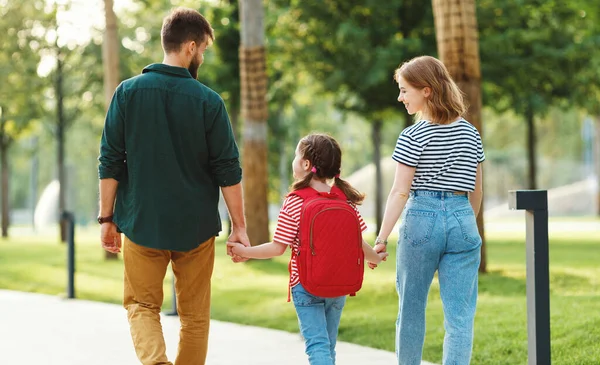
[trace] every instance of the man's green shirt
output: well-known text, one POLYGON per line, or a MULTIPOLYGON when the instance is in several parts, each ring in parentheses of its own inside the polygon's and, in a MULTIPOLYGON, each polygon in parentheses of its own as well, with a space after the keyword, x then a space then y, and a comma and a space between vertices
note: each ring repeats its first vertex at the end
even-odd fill
POLYGON ((221 231, 221 223, 218 211, 219 187, 235 185, 241 181, 241 170, 238 150, 224 103, 218 94, 191 77, 188 69, 160 64, 152 64, 144 69, 142 74, 122 82, 116 90, 107 113, 100 149, 99 179, 113 178, 119 181, 114 214, 114 222, 129 239, 140 245, 151 248, 179 251, 189 251, 221 231))

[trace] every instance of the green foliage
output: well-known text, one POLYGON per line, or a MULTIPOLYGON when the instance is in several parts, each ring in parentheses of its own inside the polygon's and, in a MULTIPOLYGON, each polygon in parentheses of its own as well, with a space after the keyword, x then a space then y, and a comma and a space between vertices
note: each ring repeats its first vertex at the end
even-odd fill
POLYGON ((0 39, 0 81, 0 143, 5 146, 9 145, 32 125, 43 114, 43 96, 38 92, 44 82, 37 75, 37 68, 41 58, 40 55, 48 19, 41 9, 44 5, 41 1, 34 2, 32 1, 24 2, 16 0, 6 0, 0 9, 0 34, 4 35, 0 39))
POLYGON ((586 70, 591 70, 590 53, 597 52, 598 43, 589 38, 591 28, 595 21, 584 11, 585 1, 561 1, 531 0, 523 1, 501 0, 483 0, 477 2, 482 72, 484 84, 484 104, 500 111, 512 110, 519 115, 525 115, 529 107, 536 116, 548 111, 550 107, 559 105, 567 100, 573 101, 573 90, 594 83, 594 79, 585 79, 577 76, 586 70))
MULTIPOLYGON (((370 123, 377 119, 385 120, 382 133, 382 157, 389 156, 403 124, 404 111, 396 104, 397 86, 392 79, 392 72, 401 62, 418 55, 436 53, 431 2, 414 0, 368 1, 349 0, 292 1, 275 0, 265 2, 269 116, 268 125, 270 202, 277 204, 291 181, 290 166, 295 146, 300 137, 314 131, 329 132, 341 142, 344 153, 343 175, 347 176, 372 160, 370 123)), ((528 105, 535 105, 537 129, 539 133, 540 181, 545 186, 555 186, 578 178, 577 172, 554 173, 571 162, 580 160, 581 152, 579 106, 600 115, 600 11, 594 2, 579 0, 569 2, 532 0, 480 0, 477 4, 485 104, 494 110, 485 112, 485 145, 489 162, 494 162, 494 168, 486 169, 487 183, 501 180, 505 170, 511 185, 524 186, 525 144, 514 135, 525 135, 525 129, 518 119, 528 105), (557 161, 555 167, 543 161, 557 161)), ((39 192, 56 175, 55 102, 52 89, 55 73, 42 77, 36 71, 42 58, 56 54, 54 42, 45 35, 53 32, 55 14, 46 12, 51 7, 41 0, 0 0, 0 32, 5 35, 0 40, 0 97, 7 142, 30 136, 38 138, 37 146, 25 139, 14 145, 10 161, 14 168, 10 196, 14 208, 27 205, 31 158, 37 154, 39 161, 39 192)), ((121 80, 139 74, 144 66, 162 60, 160 29, 163 18, 173 6, 189 6, 199 9, 212 24, 216 35, 215 43, 207 52, 199 74, 200 81, 219 92, 225 101, 234 122, 239 112, 239 21, 237 1, 139 0, 118 12, 119 22, 121 80)), ((65 61, 66 116, 71 126, 67 131, 68 207, 85 221, 96 216, 98 143, 105 114, 101 54, 103 29, 96 29, 88 44, 64 44, 61 48, 65 61)), ((498 187, 498 196, 506 196, 498 187)))
POLYGON ((275 40, 281 48, 291 55, 297 64, 314 76, 322 90, 330 92, 334 95, 337 107, 342 110, 355 112, 367 118, 381 118, 397 108, 397 86, 392 78, 394 69, 402 62, 421 54, 433 54, 435 50, 435 43, 432 11, 430 2, 414 1, 334 1, 316 2, 295 0, 290 2, 275 1, 280 7, 288 9, 279 16, 277 26, 288 34, 287 38, 275 40))

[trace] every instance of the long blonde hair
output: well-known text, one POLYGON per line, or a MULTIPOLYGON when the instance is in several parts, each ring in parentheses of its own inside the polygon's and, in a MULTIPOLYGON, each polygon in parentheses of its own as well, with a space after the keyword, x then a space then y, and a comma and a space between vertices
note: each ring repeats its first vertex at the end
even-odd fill
MULTIPOLYGON (((412 86, 418 89, 422 89, 429 86, 431 93, 427 100, 427 112, 432 122, 439 124, 448 124, 465 115, 468 108, 464 99, 463 94, 451 77, 447 69, 443 63, 434 57, 428 56, 421 56, 412 59, 404 63, 395 71, 394 78, 398 83, 400 76, 412 86)), ((421 112, 416 117, 421 118, 421 112)))
POLYGON ((315 177, 319 179, 334 179, 335 184, 346 196, 349 201, 357 205, 361 204, 365 197, 365 195, 361 193, 347 182, 340 178, 342 152, 338 142, 332 137, 325 134, 311 134, 301 139, 299 143, 299 151, 303 159, 308 160, 316 172, 310 172, 303 178, 293 183, 290 189, 292 192, 310 186, 311 180, 315 177))

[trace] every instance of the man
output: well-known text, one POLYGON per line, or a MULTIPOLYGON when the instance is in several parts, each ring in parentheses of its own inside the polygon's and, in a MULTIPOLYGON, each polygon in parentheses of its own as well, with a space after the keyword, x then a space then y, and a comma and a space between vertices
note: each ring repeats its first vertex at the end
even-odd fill
POLYGON ((164 57, 162 64, 153 64, 144 68, 143 73, 120 84, 115 92, 108 111, 101 142, 99 159, 101 240, 104 250, 115 253, 122 251, 120 231, 124 233, 124 305, 127 310, 131 333, 138 358, 143 365, 173 364, 167 360, 159 313, 163 298, 163 281, 169 261, 174 269, 177 307, 181 322, 180 341, 175 365, 204 365, 207 353, 210 312, 210 288, 214 261, 215 237, 222 228, 217 208, 220 187, 231 217, 232 233, 228 240, 241 242, 249 246, 244 220, 239 155, 223 100, 213 91, 196 80, 198 69, 203 61, 203 54, 214 39, 213 30, 207 20, 197 11, 179 8, 164 19, 161 34, 164 57))

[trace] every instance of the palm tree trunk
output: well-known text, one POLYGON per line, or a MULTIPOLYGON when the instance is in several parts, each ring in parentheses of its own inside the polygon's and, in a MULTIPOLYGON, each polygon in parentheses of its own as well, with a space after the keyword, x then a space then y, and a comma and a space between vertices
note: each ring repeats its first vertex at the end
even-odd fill
POLYGON ((267 106, 266 95, 267 91, 266 54, 264 43, 264 10, 262 0, 239 0, 241 25, 241 36, 240 59, 241 111, 243 122, 242 143, 243 141, 242 158, 244 177, 244 203, 247 221, 247 233, 252 244, 260 244, 269 240, 269 224, 267 195, 268 189, 267 162, 267 106))
MULTIPOLYGON (((108 110, 113 94, 119 83, 119 41, 117 29, 117 18, 113 8, 113 0, 104 0, 105 10, 105 29, 103 47, 104 86, 105 100, 105 106, 108 110)), ((117 259, 118 254, 105 251, 105 259, 110 260, 117 259)))
MULTIPOLYGON (((468 113, 465 117, 478 129, 479 133, 483 136, 481 116, 481 73, 475 0, 432 0, 435 24, 437 45, 441 61, 446 65, 452 77, 466 96, 469 107, 468 113)), ((483 243, 481 251, 481 262, 479 272, 487 272, 486 250, 483 217, 484 206, 483 201, 477 221, 478 227, 483 243)))

